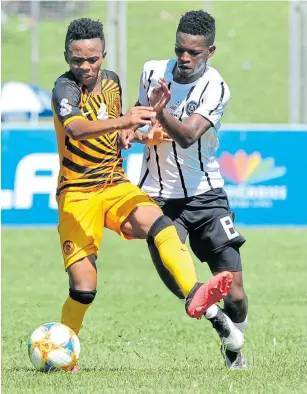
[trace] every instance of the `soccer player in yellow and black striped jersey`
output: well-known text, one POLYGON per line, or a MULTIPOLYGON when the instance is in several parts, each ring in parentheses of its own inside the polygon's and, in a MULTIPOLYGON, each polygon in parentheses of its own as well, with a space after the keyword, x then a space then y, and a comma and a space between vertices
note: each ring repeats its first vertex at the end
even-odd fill
POLYGON ((228 293, 232 278, 231 274, 226 272, 214 277, 206 284, 198 282, 193 262, 187 249, 181 243, 171 220, 163 215, 159 207, 144 193, 136 186, 129 182, 122 168, 122 161, 117 141, 118 129, 135 129, 142 125, 150 123, 155 114, 150 107, 135 107, 122 116, 121 111, 121 88, 118 76, 114 72, 100 69, 106 54, 103 27, 100 22, 85 18, 70 22, 67 32, 65 44, 65 59, 71 69, 56 80, 52 96, 52 102, 54 113, 54 122, 57 135, 60 165, 57 193, 59 220, 58 228, 64 260, 65 268, 68 273, 70 286, 69 295, 62 309, 62 322, 70 327, 78 334, 86 311, 95 298, 97 272, 96 261, 104 227, 111 229, 126 239, 137 238, 146 239, 154 242, 170 280, 176 281, 186 299, 186 310, 189 316, 200 318, 208 307, 222 298, 228 293))

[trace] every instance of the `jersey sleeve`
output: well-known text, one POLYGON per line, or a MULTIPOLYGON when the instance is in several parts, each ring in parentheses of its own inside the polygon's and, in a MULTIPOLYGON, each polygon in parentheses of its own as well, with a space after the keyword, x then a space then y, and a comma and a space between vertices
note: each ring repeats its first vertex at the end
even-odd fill
POLYGON ((146 71, 144 67, 140 78, 139 94, 138 99, 138 104, 142 106, 149 106, 148 93, 149 84, 148 79, 146 76, 147 72, 146 71))
POLYGON ((79 119, 86 120, 82 115, 82 113, 78 106, 79 106, 81 95, 81 91, 75 82, 65 78, 61 78, 55 82, 55 86, 52 93, 52 98, 53 110, 56 115, 64 126, 70 123, 72 120, 79 119))
POLYGON ((198 114, 209 120, 214 127, 218 125, 223 115, 225 109, 230 99, 230 91, 228 85, 223 81, 219 83, 209 83, 208 87, 205 92, 203 96, 200 100, 200 106, 195 110, 194 114, 198 114))

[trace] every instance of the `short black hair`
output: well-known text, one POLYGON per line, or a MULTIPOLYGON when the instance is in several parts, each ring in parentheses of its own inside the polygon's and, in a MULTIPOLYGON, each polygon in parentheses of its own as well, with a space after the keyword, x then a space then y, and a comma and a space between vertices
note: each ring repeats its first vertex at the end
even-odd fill
POLYGON ((200 35, 205 37, 208 45, 213 45, 215 37, 215 19, 209 14, 204 11, 200 10, 198 11, 190 11, 183 15, 180 20, 177 30, 177 34, 179 32, 186 33, 192 35, 200 35))
POLYGON ((99 38, 104 46, 105 42, 104 34, 103 29, 103 24, 99 20, 95 21, 89 18, 81 18, 72 21, 69 25, 67 30, 65 42, 65 50, 67 51, 69 44, 73 41, 83 40, 86 39, 99 38))

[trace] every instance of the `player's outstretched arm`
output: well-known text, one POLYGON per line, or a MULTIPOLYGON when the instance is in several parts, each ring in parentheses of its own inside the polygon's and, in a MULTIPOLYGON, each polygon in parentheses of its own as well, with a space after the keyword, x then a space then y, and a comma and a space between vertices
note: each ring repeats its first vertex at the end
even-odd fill
POLYGON ((72 138, 78 140, 94 138, 98 137, 106 133, 112 132, 119 129, 126 128, 136 128, 145 125, 151 124, 151 119, 156 115, 152 107, 143 106, 133 107, 123 116, 119 118, 93 121, 89 121, 81 111, 79 107, 81 96, 81 88, 74 82, 65 77, 58 79, 53 90, 52 97, 52 105, 55 116, 60 121, 72 138))
POLYGON ((159 79, 160 87, 154 89, 150 98, 150 102, 157 114, 157 119, 163 128, 164 127, 167 131, 168 135, 178 143, 182 149, 186 149, 197 141, 212 125, 210 121, 198 114, 193 115, 187 119, 185 123, 182 122, 176 119, 167 111, 166 106, 170 98, 170 93, 165 80, 163 78, 159 79))
POLYGON ((120 129, 142 127, 140 126, 151 124, 151 120, 156 114, 151 107, 133 107, 123 116, 119 118, 93 121, 89 121, 78 119, 73 120, 67 124, 66 129, 73 139, 80 140, 84 139, 95 138, 107 133, 120 129))
POLYGON ((184 122, 184 123, 176 119, 170 115, 166 109, 162 109, 161 113, 157 113, 157 118, 162 126, 166 129, 169 136, 180 145, 181 148, 186 149, 195 143, 207 130, 213 126, 211 122, 198 114, 193 115, 184 122))

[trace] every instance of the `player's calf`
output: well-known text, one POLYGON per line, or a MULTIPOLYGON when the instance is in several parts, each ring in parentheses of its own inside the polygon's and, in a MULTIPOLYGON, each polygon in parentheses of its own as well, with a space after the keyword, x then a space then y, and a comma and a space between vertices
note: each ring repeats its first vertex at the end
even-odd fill
POLYGON ((193 260, 187 247, 180 240, 177 231, 170 218, 166 216, 162 215, 152 224, 148 232, 147 240, 149 246, 152 242, 158 251, 161 261, 165 268, 170 274, 169 279, 174 278, 179 287, 181 293, 186 297, 194 286, 198 281, 193 260))
POLYGON ((78 335, 86 312, 94 300, 96 295, 97 273, 95 262, 96 257, 94 255, 90 255, 75 262, 68 267, 67 270, 69 277, 70 288, 69 295, 62 309, 62 323, 68 326, 78 335))
POLYGON ((86 312, 94 300, 96 295, 96 290, 89 290, 89 291, 70 289, 68 298, 64 304, 62 310, 62 323, 69 327, 78 335, 86 312))
POLYGON ((164 265, 161 259, 159 252, 152 239, 148 239, 147 241, 148 247, 151 257, 151 258, 160 277, 163 282, 168 289, 177 297, 182 300, 185 299, 185 298, 173 275, 170 272, 164 265))
POLYGON ((236 296, 234 296, 234 292, 230 291, 230 293, 225 297, 224 302, 224 309, 226 313, 234 323, 241 323, 245 321, 247 317, 248 309, 248 299, 242 288, 241 292, 236 292, 236 296))

